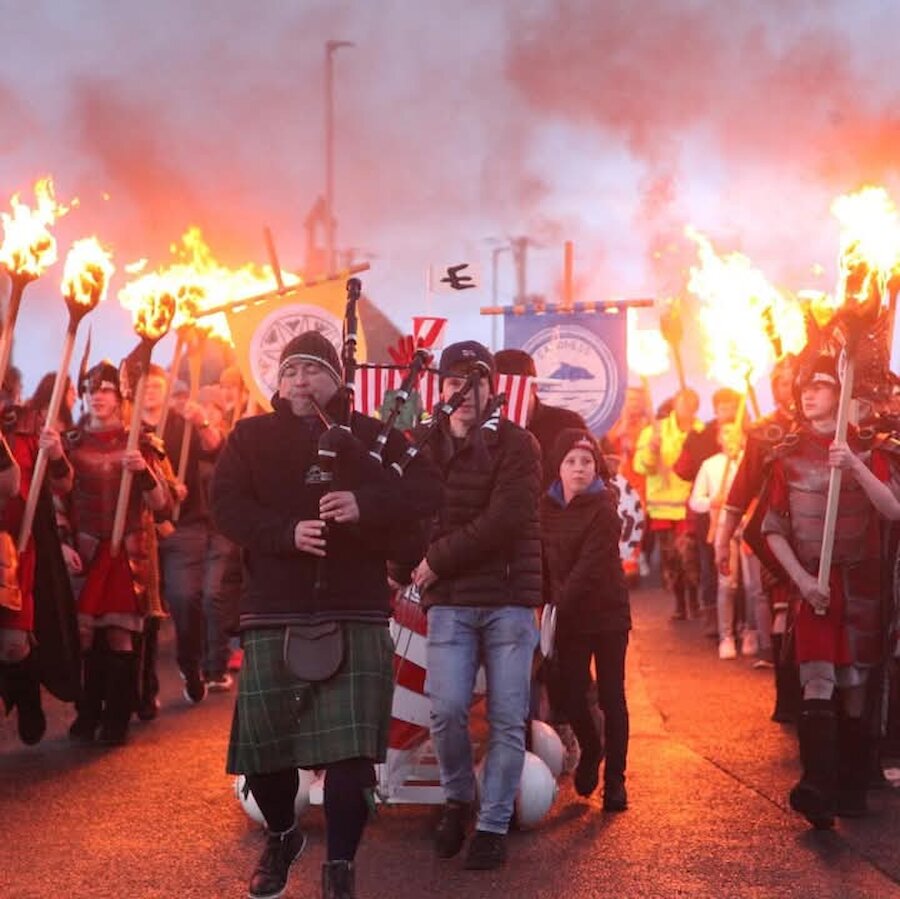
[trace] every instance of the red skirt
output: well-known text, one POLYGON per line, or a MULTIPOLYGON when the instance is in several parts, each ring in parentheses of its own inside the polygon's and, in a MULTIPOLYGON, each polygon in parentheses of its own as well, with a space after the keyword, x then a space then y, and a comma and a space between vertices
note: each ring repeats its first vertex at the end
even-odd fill
POLYGON ((99 544, 94 558, 89 565, 85 577, 85 581, 78 598, 78 615, 93 618, 101 618, 108 615, 120 616, 124 615, 139 616, 140 611, 135 590, 134 580, 127 555, 122 547, 116 557, 110 555, 110 542, 106 540, 99 544))
POLYGON ((857 647, 855 654, 851 649, 851 642, 848 626, 847 602, 844 589, 842 568, 833 565, 830 575, 830 601, 826 615, 816 615, 811 606, 793 590, 795 620, 794 631, 797 663, 817 661, 830 662, 837 666, 856 664, 870 665, 877 663, 879 654, 877 646, 868 646, 869 641, 853 641, 857 647))

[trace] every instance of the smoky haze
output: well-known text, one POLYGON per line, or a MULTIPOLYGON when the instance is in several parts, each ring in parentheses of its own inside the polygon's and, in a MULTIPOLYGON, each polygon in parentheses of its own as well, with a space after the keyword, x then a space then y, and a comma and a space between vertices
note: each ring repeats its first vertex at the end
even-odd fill
MULTIPOLYGON (((555 294, 564 239, 575 240, 579 284, 586 297, 672 294, 682 286, 689 256, 681 230, 690 221, 724 248, 744 250, 777 284, 831 288, 837 242, 828 209, 832 197, 867 182, 883 183, 898 196, 895 160, 900 141, 900 76, 893 58, 900 13, 878 2, 844 3, 570 2, 310 2, 219 0, 200 2, 2 2, 6 37, 0 63, 0 193, 27 192, 37 176, 53 173, 61 197, 79 195, 82 204, 57 227, 62 254, 73 237, 95 232, 116 251, 118 288, 124 263, 144 256, 159 264, 188 225, 199 224, 218 258, 230 265, 264 260, 262 226, 273 227, 285 268, 302 264, 302 221, 323 186, 323 58, 326 39, 354 41, 335 55, 336 197, 340 244, 373 261, 364 283, 369 294, 404 331, 412 314, 425 311, 424 273, 429 263, 473 261, 490 270, 490 239, 530 233, 543 245, 532 252, 530 289, 555 294), (815 262, 827 269, 817 280, 810 272, 815 262)), ((31 385, 53 364, 64 324, 55 268, 26 295, 17 357, 31 385)), ((430 310, 451 317, 451 338, 489 335, 476 307, 491 300, 487 279, 476 296, 434 298, 430 310)), ((95 353, 120 356, 130 343, 130 327, 113 299, 96 317, 95 353)), ((508 302, 514 285, 508 261, 503 262, 500 299, 508 302)))

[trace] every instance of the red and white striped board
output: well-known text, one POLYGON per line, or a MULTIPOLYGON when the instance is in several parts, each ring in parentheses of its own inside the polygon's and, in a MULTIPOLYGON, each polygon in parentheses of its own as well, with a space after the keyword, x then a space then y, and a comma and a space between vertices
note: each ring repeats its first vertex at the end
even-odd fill
MULTIPOLYGON (((401 369, 377 366, 367 367, 357 369, 355 384, 355 409, 365 415, 376 415, 381 408, 388 391, 399 389, 406 372, 401 369)), ((421 397, 425 410, 430 411, 439 398, 438 374, 429 371, 424 373, 418 382, 417 389, 421 397)))
MULTIPOLYGON (((366 366, 357 370, 355 385, 356 390, 355 403, 356 410, 367 415, 375 415, 381 408, 387 392, 399 388, 405 374, 405 370, 378 366, 366 366)), ((521 427, 526 427, 529 399, 534 378, 530 376, 499 374, 496 380, 496 391, 507 394, 507 403, 503 415, 521 427)), ((438 374, 433 371, 427 371, 420 378, 417 389, 422 399, 424 410, 430 413, 440 398, 438 374)))
POLYGON ((526 427, 529 402, 532 385, 535 379, 531 376, 504 374, 497 374, 496 379, 496 392, 507 394, 507 401, 504 411, 504 415, 520 427, 526 427))
POLYGON ((446 318, 422 316, 413 316, 413 336, 416 348, 420 347, 430 350, 437 358, 443 348, 448 320, 446 318))

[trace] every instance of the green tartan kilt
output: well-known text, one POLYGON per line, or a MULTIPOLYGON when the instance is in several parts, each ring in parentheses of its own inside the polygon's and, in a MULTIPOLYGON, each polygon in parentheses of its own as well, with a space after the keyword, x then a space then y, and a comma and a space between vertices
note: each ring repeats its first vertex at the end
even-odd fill
POLYGON ((294 677, 283 661, 284 628, 247 630, 242 634, 244 654, 228 750, 227 773, 260 774, 292 768, 316 768, 344 759, 362 757, 379 762, 385 759, 393 696, 393 644, 386 625, 344 623, 345 653, 341 669, 325 682, 306 682, 294 677))

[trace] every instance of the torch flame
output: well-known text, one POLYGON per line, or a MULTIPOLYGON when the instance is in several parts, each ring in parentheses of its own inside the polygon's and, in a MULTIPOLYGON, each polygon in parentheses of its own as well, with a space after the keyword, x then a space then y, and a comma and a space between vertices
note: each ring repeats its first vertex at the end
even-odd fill
MULTIPOLYGON (((224 313, 204 317, 203 310, 218 307, 245 297, 270 291, 277 285, 271 267, 247 264, 239 269, 230 269, 218 262, 197 227, 192 227, 169 249, 178 261, 160 269, 152 276, 155 284, 164 283, 167 291, 176 301, 176 313, 172 326, 186 337, 188 330, 200 326, 206 334, 233 344, 224 313)), ((283 278, 285 284, 297 284, 300 279, 295 275, 285 272, 283 278)), ((127 297, 122 300, 127 307, 132 302, 127 297)))
POLYGON ((0 261, 12 275, 31 280, 38 278, 45 270, 57 261, 57 249, 55 239, 49 230, 56 220, 67 212, 69 208, 56 203, 52 179, 48 177, 38 181, 34 188, 36 204, 34 209, 20 202, 18 193, 11 198, 12 215, 5 212, 1 213, 4 235, 3 243, 0 247, 0 261))
POLYGON ((629 370, 643 378, 654 377, 664 373, 670 368, 670 346, 659 329, 641 329, 637 327, 638 314, 636 309, 627 309, 627 356, 629 370))
POLYGON ((738 252, 722 256, 717 254, 709 239, 689 225, 684 233, 697 244, 699 265, 691 266, 688 288, 701 302, 699 318, 704 337, 708 376, 715 381, 739 391, 745 390, 748 383, 752 384, 771 364, 775 355, 772 343, 766 331, 766 320, 779 337, 782 352, 797 352, 804 346, 806 338, 802 309, 773 286, 748 258, 738 252))
POLYGON ((831 211, 840 223, 840 254, 841 280, 840 290, 844 301, 858 302, 866 300, 873 285, 879 288, 882 300, 887 298, 887 286, 892 274, 900 274, 900 221, 895 204, 884 188, 867 186, 852 194, 839 196, 832 204, 831 211), (849 288, 852 294, 847 296, 849 274, 855 270, 865 270, 865 275, 859 283, 849 288))
POLYGON ((154 342, 164 337, 171 327, 176 309, 176 299, 168 280, 156 273, 151 273, 125 285, 119 292, 119 299, 123 306, 131 310, 134 330, 141 338, 154 342))
POLYGON ((74 242, 65 260, 62 287, 62 291, 68 301, 86 312, 95 308, 104 299, 110 278, 114 270, 110 254, 101 245, 95 236, 74 242))

